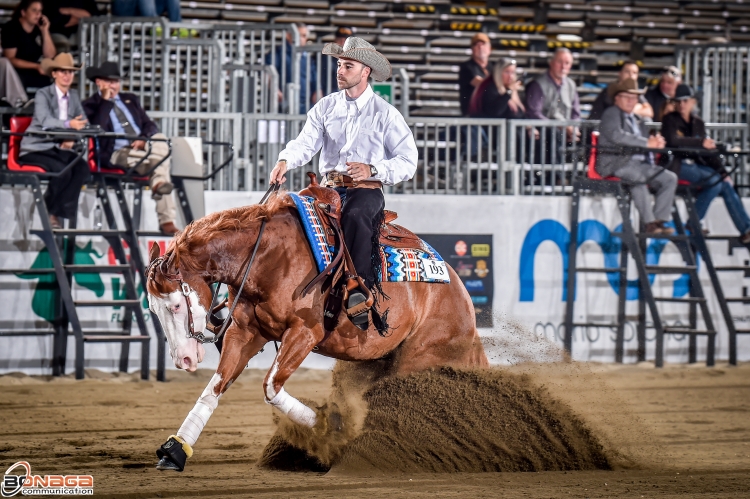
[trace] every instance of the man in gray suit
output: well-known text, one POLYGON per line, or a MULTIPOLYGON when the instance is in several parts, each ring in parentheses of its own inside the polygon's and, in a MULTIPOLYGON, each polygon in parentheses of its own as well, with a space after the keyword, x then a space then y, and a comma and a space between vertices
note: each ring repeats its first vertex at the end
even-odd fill
POLYGON ((677 176, 672 172, 654 165, 653 155, 644 148, 664 148, 665 142, 661 135, 648 136, 648 131, 632 112, 638 103, 638 96, 644 92, 637 88, 637 82, 631 79, 617 83, 613 91, 615 105, 606 109, 602 115, 598 143, 601 151, 597 155, 596 171, 604 177, 615 176, 627 183, 635 205, 645 225, 646 232, 653 234, 671 234, 674 230, 665 226, 666 222, 671 219, 671 211, 677 185, 677 176), (649 197, 649 189, 654 192, 655 202, 652 208, 649 197))
MULTIPOLYGON (((34 117, 27 131, 40 131, 50 129, 72 129, 79 130, 85 127, 87 123, 79 96, 76 91, 70 88, 76 71, 80 70, 81 66, 76 66, 71 55, 67 53, 60 53, 53 59, 43 59, 41 65, 46 74, 53 78, 54 84, 36 91, 34 117)), ((62 228, 61 218, 73 219, 77 216, 78 199, 81 188, 90 176, 89 169, 85 157, 80 159, 63 175, 50 179, 48 188, 45 194, 45 200, 50 216, 50 223, 53 228, 62 228)), ((38 135, 26 135, 21 142, 19 163, 38 166, 49 172, 60 172, 79 155, 73 150, 75 140, 61 141, 38 135)))

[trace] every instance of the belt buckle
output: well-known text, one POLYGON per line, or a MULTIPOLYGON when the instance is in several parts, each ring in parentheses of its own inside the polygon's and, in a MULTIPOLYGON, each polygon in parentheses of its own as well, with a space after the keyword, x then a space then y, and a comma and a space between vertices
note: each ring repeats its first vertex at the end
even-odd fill
POLYGON ((329 176, 329 181, 335 185, 339 186, 343 184, 343 175, 342 173, 337 171, 333 171, 328 174, 329 176))

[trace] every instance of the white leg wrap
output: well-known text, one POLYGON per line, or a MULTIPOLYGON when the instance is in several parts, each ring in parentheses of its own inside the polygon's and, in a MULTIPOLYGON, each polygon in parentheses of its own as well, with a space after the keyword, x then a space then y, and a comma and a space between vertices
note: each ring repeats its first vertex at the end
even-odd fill
POLYGON ((213 412, 218 405, 219 396, 214 394, 214 388, 221 380, 221 376, 217 373, 212 378, 208 385, 183 423, 176 434, 192 447, 195 443, 208 421, 213 412))
POLYGON ((312 428, 316 423, 316 414, 312 409, 303 404, 298 400, 290 395, 282 388, 269 403, 278 409, 294 422, 301 425, 312 428))

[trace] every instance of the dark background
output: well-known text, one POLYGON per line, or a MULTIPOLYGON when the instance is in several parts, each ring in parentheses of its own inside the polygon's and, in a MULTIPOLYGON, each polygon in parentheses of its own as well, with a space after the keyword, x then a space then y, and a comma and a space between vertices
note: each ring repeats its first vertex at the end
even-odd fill
POLYGON ((492 261, 493 248, 492 235, 468 235, 420 234, 421 238, 433 247, 456 272, 468 290, 474 304, 476 315, 477 327, 493 327, 492 303, 493 299, 493 287, 494 279, 492 261), (463 256, 457 254, 456 246, 459 241, 463 241, 466 245, 466 252, 463 256), (489 253, 484 253, 471 250, 483 250, 475 245, 484 245, 485 250, 489 245, 489 253), (486 273, 481 269, 486 265, 486 273))

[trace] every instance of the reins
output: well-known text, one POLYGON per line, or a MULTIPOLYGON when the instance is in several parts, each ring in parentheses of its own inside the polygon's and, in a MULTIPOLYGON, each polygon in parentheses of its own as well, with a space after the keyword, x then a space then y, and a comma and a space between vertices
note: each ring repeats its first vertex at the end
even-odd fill
MULTIPOLYGON (((256 242, 247 265, 236 295, 230 308, 227 316, 221 325, 218 334, 213 326, 214 336, 212 339, 207 339, 199 332, 200 339, 196 338, 203 343, 216 343, 224 334, 232 321, 232 315, 235 310, 247 280, 258 250, 267 222, 267 218, 264 218, 261 224, 256 242)), ((263 205, 268 199, 271 193, 276 193, 281 187, 281 183, 273 183, 266 192, 258 205, 263 205)), ((209 319, 213 318, 214 311, 222 307, 212 307, 221 286, 219 282, 213 294, 209 319)), ((206 325, 214 326, 210 320, 206 325)))

